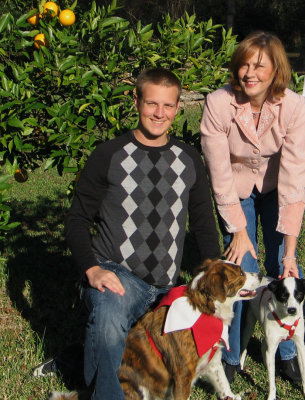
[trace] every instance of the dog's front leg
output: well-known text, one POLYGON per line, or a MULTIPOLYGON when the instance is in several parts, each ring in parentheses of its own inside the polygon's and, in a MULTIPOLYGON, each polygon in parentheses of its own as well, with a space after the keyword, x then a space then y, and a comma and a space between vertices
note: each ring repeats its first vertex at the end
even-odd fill
POLYGON ((238 394, 236 395, 232 392, 224 370, 222 365, 221 358, 221 350, 218 350, 216 354, 215 354, 213 358, 207 366, 202 372, 202 377, 206 377, 209 382, 213 385, 214 389, 217 394, 218 398, 225 399, 229 398, 233 400, 241 400, 241 396, 238 394))
POLYGON ((253 333, 256 322, 256 318, 251 308, 251 304, 247 304, 246 319, 246 323, 245 323, 241 338, 241 355, 240 360, 241 370, 245 370, 245 365, 247 353, 247 347, 250 339, 253 333))
POLYGON ((217 394, 218 398, 222 399, 226 399, 229 398, 233 400, 241 400, 241 396, 239 394, 235 395, 231 390, 230 386, 222 366, 218 366, 220 367, 216 369, 211 369, 208 374, 206 374, 207 377, 209 381, 213 386, 217 394))
POLYGON ((294 335, 293 339, 295 343, 297 349, 298 357, 298 362, 301 375, 302 379, 303 394, 305 397, 305 349, 304 342, 302 338, 304 337, 304 331, 302 328, 302 334, 300 335, 294 335))
MULTIPOLYGON (((268 400, 276 400, 276 392, 275 373, 275 355, 278 344, 277 340, 275 344, 274 340, 273 342, 268 341, 267 343, 266 341, 265 363, 268 374, 269 384, 269 391, 268 400)), ((271 336, 270 340, 274 339, 271 336)))
POLYGON ((174 389, 173 391, 174 395, 173 399, 176 400, 187 400, 190 398, 191 392, 191 387, 192 377, 190 376, 183 376, 183 378, 182 379, 181 375, 175 378, 174 379, 174 389))

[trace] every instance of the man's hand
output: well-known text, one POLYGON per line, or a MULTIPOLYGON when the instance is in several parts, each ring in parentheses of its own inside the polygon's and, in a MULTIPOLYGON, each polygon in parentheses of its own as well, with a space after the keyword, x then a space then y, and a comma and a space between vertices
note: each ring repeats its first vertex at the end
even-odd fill
POLYGON ((227 260, 235 263, 240 265, 244 256, 248 250, 253 258, 257 260, 257 256, 253 245, 251 241, 248 236, 246 228, 241 231, 234 233, 233 237, 231 242, 223 254, 226 256, 227 260))
POLYGON ((122 296, 125 294, 125 290, 121 283, 119 279, 114 272, 107 270, 103 269, 99 266, 93 266, 86 271, 86 275, 88 279, 90 286, 102 292, 105 292, 105 288, 107 288, 113 292, 118 294, 122 296))

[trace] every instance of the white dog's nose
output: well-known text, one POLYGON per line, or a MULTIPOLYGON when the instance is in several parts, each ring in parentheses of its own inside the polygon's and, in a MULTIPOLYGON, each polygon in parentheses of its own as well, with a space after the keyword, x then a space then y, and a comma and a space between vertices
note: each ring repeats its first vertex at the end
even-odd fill
POLYGON ((287 310, 289 315, 295 315, 297 311, 296 308, 292 307, 289 307, 287 310))

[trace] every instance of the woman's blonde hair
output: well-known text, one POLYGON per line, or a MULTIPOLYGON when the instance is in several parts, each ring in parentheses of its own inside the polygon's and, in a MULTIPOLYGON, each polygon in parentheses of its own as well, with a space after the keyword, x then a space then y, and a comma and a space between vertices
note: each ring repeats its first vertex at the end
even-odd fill
POLYGON ((254 55, 257 50, 259 51, 258 63, 262 59, 263 52, 268 55, 273 65, 274 73, 274 78, 271 84, 268 98, 271 99, 278 98, 284 96, 284 90, 288 87, 291 77, 291 69, 286 52, 279 38, 269 32, 258 31, 248 35, 238 46, 233 55, 231 60, 230 69, 232 74, 231 83, 232 89, 236 91, 241 91, 238 76, 238 71, 245 62, 254 55))

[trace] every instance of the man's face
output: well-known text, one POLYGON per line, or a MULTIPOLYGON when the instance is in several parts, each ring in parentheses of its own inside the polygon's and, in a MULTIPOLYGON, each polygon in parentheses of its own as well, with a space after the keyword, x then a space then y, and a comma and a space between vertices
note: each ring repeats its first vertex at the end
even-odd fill
POLYGON ((140 98, 135 97, 135 102, 136 108, 139 113, 139 124, 135 132, 138 139, 144 139, 155 142, 155 145, 162 145, 166 136, 168 130, 172 124, 179 109, 178 92, 178 88, 175 86, 165 87, 167 86, 158 85, 146 82, 142 88, 142 97, 140 98))

